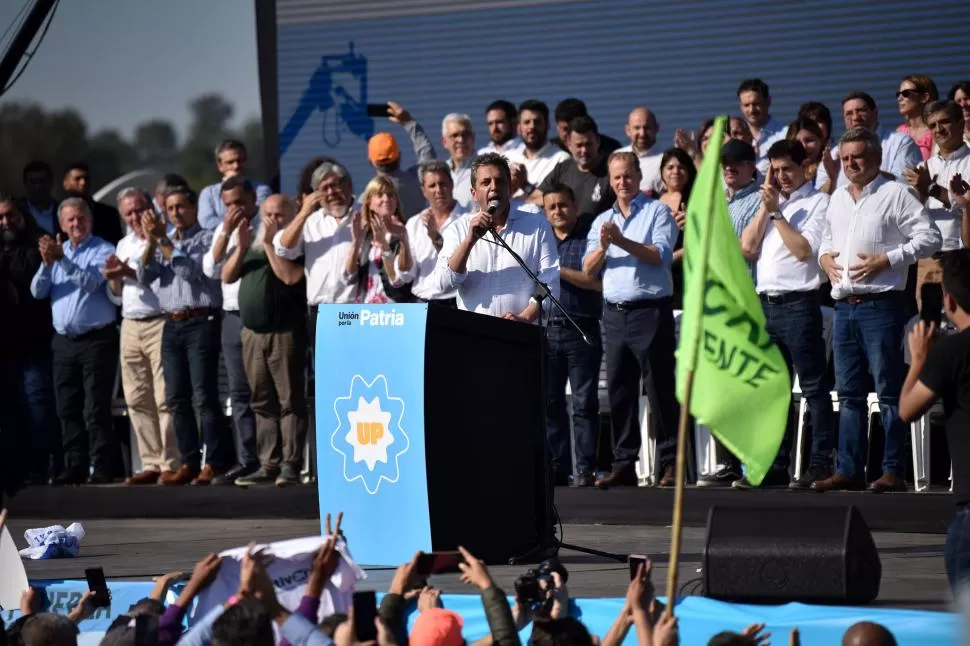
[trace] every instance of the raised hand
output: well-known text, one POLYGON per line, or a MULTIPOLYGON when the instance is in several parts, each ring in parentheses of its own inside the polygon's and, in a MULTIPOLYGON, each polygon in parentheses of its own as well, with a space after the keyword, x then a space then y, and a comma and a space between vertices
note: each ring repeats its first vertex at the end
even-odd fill
POLYGON ((921 362, 925 361, 935 339, 936 329, 935 321, 928 324, 920 319, 910 331, 908 335, 908 342, 912 363, 921 362))
POLYGON ((440 596, 441 592, 438 588, 427 587, 419 592, 417 607, 419 612, 423 612, 435 608, 441 607, 440 596))
POLYGON ((263 243, 272 245, 274 239, 279 230, 277 223, 275 218, 263 215, 261 219, 261 225, 264 231, 263 243))
POLYGON ((488 230, 492 228, 493 224, 492 216, 487 213, 487 212, 479 210, 471 219, 469 223, 469 232, 476 238, 482 238, 488 230))
POLYGON ((251 224, 243 219, 237 227, 237 245, 245 254, 245 250, 252 244, 253 234, 253 230, 251 224))
POLYGON ((303 198, 300 204, 300 208, 296 216, 298 218, 305 218, 320 208, 325 202, 325 196, 323 192, 319 191, 314 191, 303 198))
POLYGON ((841 162, 837 155, 835 156, 832 155, 832 148, 831 144, 827 144, 823 152, 821 160, 822 165, 833 187, 834 187, 839 175, 841 171, 841 162))
POLYGON ((319 597, 330 580, 340 561, 340 554, 336 549, 336 539, 331 537, 323 545, 314 556, 306 594, 310 596, 319 597))
POLYGON ((146 212, 141 216, 142 229, 146 238, 152 242, 156 242, 165 236, 165 224, 155 216, 153 212, 146 212))
POLYGON ((351 216, 351 232, 352 240, 355 244, 361 242, 364 237, 364 216, 360 210, 355 210, 351 216))
POLYGON ((689 133, 683 129, 678 128, 675 131, 673 139, 673 146, 682 150, 691 155, 695 154, 697 151, 697 147, 693 133, 689 133))
POLYGON ((397 103, 388 101, 387 106, 388 118, 391 122, 403 125, 413 120, 412 117, 408 111, 397 103))
POLYGON ((836 285, 840 283, 842 279, 842 272, 844 268, 834 260, 840 255, 838 252, 831 252, 823 255, 820 259, 820 265, 828 277, 832 285, 836 285))
POLYGON ((652 646, 676 646, 679 644, 678 623, 677 618, 671 614, 664 613, 658 619, 653 629, 653 642, 652 646))
POLYGON ((112 254, 106 260, 105 265, 102 269, 102 273, 108 280, 113 279, 120 278, 126 275, 127 271, 127 267, 116 255, 112 254))
POLYGON ((396 571, 389 589, 389 593, 393 594, 404 595, 411 589, 415 578, 417 564, 422 552, 417 552, 410 562, 400 565, 396 571))
POLYGON ((205 557, 195 565, 187 587, 192 585, 196 590, 200 590, 208 585, 217 573, 222 562, 222 557, 212 553, 205 557))
POLYGON ((849 267, 851 280, 856 281, 869 280, 874 276, 889 266, 888 256, 883 253, 858 253, 857 256, 861 261, 849 267))
POLYGON ((766 212, 771 213, 779 210, 779 201, 780 191, 774 186, 773 182, 774 172, 770 166, 765 176, 765 180, 760 189, 761 201, 766 212))
POLYGON ((383 217, 383 223, 385 230, 391 234, 395 238, 402 240, 407 237, 407 233, 405 225, 397 218, 396 214, 389 214, 383 217))
POLYGON ((683 231, 686 223, 687 216, 685 203, 681 202, 677 210, 673 214, 674 219, 676 224, 681 231, 683 231))
POLYGON ((22 593, 20 601, 20 610, 23 616, 27 616, 39 612, 42 608, 43 597, 36 588, 31 586, 22 593))
POLYGON ((223 233, 227 236, 231 234, 233 230, 237 228, 244 220, 243 210, 237 206, 233 206, 228 209, 223 220, 223 233))
POLYGON ((970 204, 970 184, 962 178, 961 173, 957 173, 952 176, 950 183, 949 191, 954 203, 966 210, 970 204))
POLYGON ((771 632, 767 633, 763 632, 765 628, 765 623, 749 625, 742 633, 751 643, 760 646, 768 646, 770 643, 771 632))
MULTIPOLYGON (((83 593, 76 606, 70 610, 67 616, 72 622, 77 623, 89 618, 94 614, 95 606, 92 602, 97 593, 91 590, 88 590, 83 593)), ((109 594, 108 592, 110 602, 110 591, 109 594)))
POLYGON ((935 181, 936 177, 931 177, 927 166, 922 164, 916 167, 909 165, 902 173, 906 181, 918 192, 922 198, 928 195, 930 185, 935 181))
POLYGON ((52 251, 52 247, 55 246, 54 240, 48 235, 43 235, 38 242, 38 247, 43 263, 48 266, 52 265, 55 260, 52 251))
POLYGON ((601 240, 601 246, 603 243, 603 237, 606 236, 607 240, 607 244, 603 246, 604 250, 609 244, 617 243, 623 239, 622 234, 617 224, 611 221, 603 225, 600 232, 601 240))
POLYGON ((483 562, 475 557, 463 547, 459 545, 458 550, 462 555, 464 562, 458 565, 461 571, 460 580, 464 583, 474 585, 483 590, 490 589, 494 584, 483 562))

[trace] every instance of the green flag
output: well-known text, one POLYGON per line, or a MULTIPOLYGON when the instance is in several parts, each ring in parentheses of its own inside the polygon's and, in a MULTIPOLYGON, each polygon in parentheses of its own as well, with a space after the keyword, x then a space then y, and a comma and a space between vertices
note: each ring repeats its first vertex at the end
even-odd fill
POLYGON ((791 387, 789 375, 780 350, 770 339, 765 329, 765 317, 729 216, 721 175, 720 156, 727 117, 717 119, 687 206, 687 220, 684 232, 684 308, 680 328, 677 368, 677 397, 699 421, 708 426, 716 438, 745 463, 747 480, 758 486, 772 466, 785 432, 789 414, 791 387), (694 373, 690 402, 685 402, 687 375, 692 369, 694 373))

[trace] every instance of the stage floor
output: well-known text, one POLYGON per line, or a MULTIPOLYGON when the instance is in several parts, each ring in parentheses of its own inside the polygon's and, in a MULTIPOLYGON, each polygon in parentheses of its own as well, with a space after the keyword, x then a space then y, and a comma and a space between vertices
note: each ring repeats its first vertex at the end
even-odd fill
MULTIPOLYGON (((79 559, 26 562, 28 577, 82 579, 85 567, 102 566, 109 578, 144 580, 171 570, 189 570, 204 554, 243 545, 251 540, 272 541, 320 533, 315 489, 309 486, 286 489, 184 488, 174 489, 110 487, 29 488, 7 503, 11 513, 9 529, 22 548, 24 529, 80 521, 87 532, 79 559)), ((714 504, 770 507, 780 505, 858 505, 871 529, 884 567, 878 606, 946 610, 950 600, 943 564, 943 533, 953 511, 952 497, 944 493, 916 494, 823 494, 767 490, 747 492, 689 489, 685 497, 686 526, 682 552, 681 583, 698 577, 708 508, 714 504)), ((656 564, 655 582, 660 590, 665 589, 672 490, 632 489, 602 490, 557 489, 557 506, 564 524, 563 541, 610 552, 649 554, 656 564)), ((623 597, 628 578, 627 565, 565 550, 560 555, 570 572, 570 594, 579 597, 623 597)), ((498 584, 511 594, 514 580, 530 566, 492 566, 498 584)), ((385 591, 393 572, 388 569, 371 569, 366 587, 385 591)), ((447 592, 468 592, 454 576, 445 576, 433 582, 447 592)))

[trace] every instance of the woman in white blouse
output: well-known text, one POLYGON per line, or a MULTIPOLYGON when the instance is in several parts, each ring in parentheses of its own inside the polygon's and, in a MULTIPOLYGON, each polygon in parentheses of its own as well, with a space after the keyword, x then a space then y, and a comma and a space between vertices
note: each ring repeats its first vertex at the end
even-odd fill
POLYGON ((356 302, 372 304, 411 301, 408 274, 413 263, 397 191, 391 181, 383 176, 377 176, 368 183, 360 200, 361 210, 352 220, 352 243, 349 249, 344 270, 345 277, 357 284, 356 302))

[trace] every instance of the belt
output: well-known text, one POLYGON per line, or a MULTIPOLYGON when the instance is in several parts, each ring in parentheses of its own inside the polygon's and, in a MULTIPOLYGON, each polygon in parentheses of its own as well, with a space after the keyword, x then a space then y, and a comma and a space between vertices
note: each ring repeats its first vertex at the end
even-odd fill
POLYGON ((844 303, 850 305, 856 305, 869 302, 885 300, 898 297, 902 293, 895 290, 888 290, 890 291, 868 294, 852 294, 836 300, 837 303, 844 303))
POLYGON ((192 309, 184 310, 168 313, 168 319, 172 321, 181 321, 214 315, 215 314, 215 310, 211 308, 196 308, 192 309))
POLYGON ((763 303, 772 304, 781 304, 788 303, 803 299, 807 297, 813 297, 817 295, 817 291, 796 291, 792 292, 786 292, 778 294, 759 294, 760 299, 763 303))
POLYGON ((106 324, 108 325, 101 326, 76 335, 63 334, 59 335, 71 341, 77 341, 84 340, 88 338, 92 338, 107 331, 111 330, 114 324, 106 324))
POLYGON ((609 310, 620 311, 629 311, 642 309, 663 307, 671 305, 672 301, 671 297, 661 297, 661 298, 619 302, 615 303, 604 300, 604 307, 609 310))
POLYGON ((166 314, 160 313, 159 314, 151 315, 144 317, 139 318, 135 318, 129 317, 128 320, 139 322, 149 322, 154 321, 165 318, 166 314))
MULTIPOLYGON (((573 318, 577 324, 581 328, 598 324, 599 320, 591 317, 574 317, 573 318)), ((565 318, 554 318, 549 320, 548 324, 552 327, 563 328, 572 328, 572 324, 565 318)))

